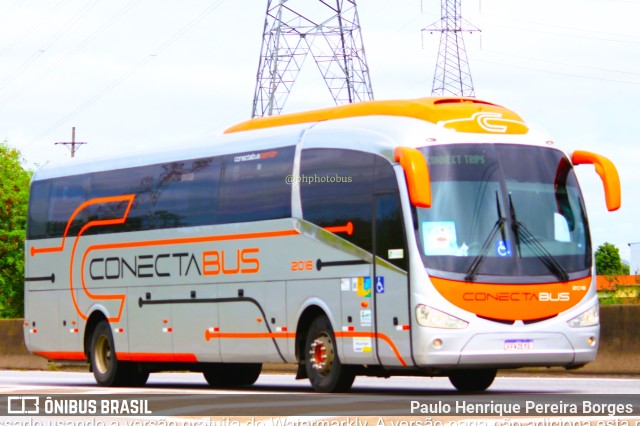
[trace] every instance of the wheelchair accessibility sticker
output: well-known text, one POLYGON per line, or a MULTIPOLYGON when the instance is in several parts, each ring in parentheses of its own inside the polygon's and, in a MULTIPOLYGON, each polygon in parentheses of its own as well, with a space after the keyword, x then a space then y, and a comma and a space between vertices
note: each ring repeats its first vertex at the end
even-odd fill
POLYGON ((499 240, 495 242, 495 251, 497 256, 500 257, 511 257, 512 253, 510 241, 507 241, 499 240))

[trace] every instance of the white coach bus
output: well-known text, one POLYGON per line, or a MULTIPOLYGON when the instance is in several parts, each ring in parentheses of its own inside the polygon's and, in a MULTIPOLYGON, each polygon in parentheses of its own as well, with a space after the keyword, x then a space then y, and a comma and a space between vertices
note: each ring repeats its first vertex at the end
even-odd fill
POLYGON ((599 321, 591 243, 584 203, 572 166, 592 163, 602 179, 608 210, 620 207, 620 184, 616 169, 607 158, 581 150, 566 154, 547 140, 537 140, 517 113, 477 99, 429 98, 407 101, 375 101, 295 114, 249 120, 198 146, 178 145, 175 151, 45 167, 35 173, 31 187, 26 247, 24 336, 29 350, 49 359, 88 361, 98 384, 105 386, 144 385, 150 372, 179 369, 202 372, 211 386, 241 386, 255 383, 265 362, 297 364, 297 378, 307 378, 317 392, 348 391, 356 375, 388 377, 394 375, 448 376, 457 390, 474 391, 489 388, 498 369, 532 366, 579 367, 595 359, 599 338, 599 321))

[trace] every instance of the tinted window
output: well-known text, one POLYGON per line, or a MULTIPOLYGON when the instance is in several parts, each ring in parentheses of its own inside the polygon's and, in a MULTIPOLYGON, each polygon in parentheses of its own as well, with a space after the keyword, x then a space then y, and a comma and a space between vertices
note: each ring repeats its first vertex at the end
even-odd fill
POLYGON ((87 211, 83 209, 77 212, 76 211, 87 199, 89 181, 88 176, 72 176, 61 178, 34 182, 31 187, 27 229, 29 239, 60 237, 64 235, 75 236, 87 220, 87 211))
MULTIPOLYGON (((136 195, 125 224, 103 228, 95 227, 91 229, 91 233, 132 231, 203 225, 215 223, 215 205, 220 173, 220 160, 213 158, 189 160, 93 174, 91 198, 100 198, 131 194, 136 195)), ((125 212, 129 201, 102 203, 89 208, 91 219, 121 218, 125 212)))
POLYGON ((90 199, 95 200, 100 199, 104 201, 88 207, 89 220, 101 220, 123 218, 130 201, 117 201, 109 202, 107 198, 124 195, 136 195, 124 225, 95 226, 91 228, 88 233, 120 232, 128 230, 132 231, 152 228, 152 216, 151 207, 152 203, 151 192, 154 186, 154 173, 155 166, 146 166, 142 167, 95 173, 91 175, 91 184, 90 199))
POLYGON ((51 201, 48 207, 48 216, 49 222, 47 226, 47 233, 52 233, 60 235, 64 235, 68 222, 72 220, 68 231, 68 235, 76 235, 86 220, 86 211, 82 210, 76 213, 76 209, 87 200, 87 179, 83 177, 74 177, 53 181, 51 184, 50 195, 51 201))
POLYGON ((387 193, 391 193, 398 194, 398 184, 395 172, 389 161, 382 157, 376 156, 375 163, 374 186, 374 191, 376 194, 387 193))
POLYGON ((201 159, 170 163, 162 165, 157 170, 158 174, 155 180, 156 184, 151 196, 152 208, 154 212, 153 225, 157 228, 188 226, 194 226, 215 223, 216 195, 218 191, 220 172, 220 160, 211 158, 201 159))
POLYGON ((27 226, 27 234, 30 239, 46 238, 47 234, 48 214, 48 209, 50 189, 51 184, 50 181, 35 181, 30 188, 30 196, 28 217, 27 226))
POLYGON ((302 151, 300 184, 302 207, 304 219, 324 228, 346 226, 350 221, 353 225, 353 232, 350 236, 345 232, 339 232, 338 235, 369 251, 372 250, 373 179, 375 155, 356 151, 331 149, 309 149, 302 151))
POLYGON ((173 162, 34 182, 31 189, 28 226, 29 239, 61 237, 71 217, 81 204, 88 200, 93 202, 75 216, 68 235, 73 237, 87 222, 122 218, 130 206, 126 222, 120 225, 93 226, 85 232, 91 234, 134 231, 282 218, 291 216, 291 187, 285 178, 293 172, 294 147, 273 150, 218 157, 173 162), (127 199, 114 200, 110 197, 134 195, 133 204, 127 199), (224 165, 225 185, 220 183, 224 165))
POLYGON ((289 147, 265 151, 257 151, 231 155, 224 157, 222 183, 220 187, 217 218, 219 223, 225 223, 264 220, 291 217, 291 187, 286 178, 292 173, 295 148, 289 147))
POLYGON ((401 203, 396 176, 392 166, 387 160, 377 156, 375 166, 375 177, 374 186, 376 214, 375 228, 376 250, 376 255, 403 269, 407 270, 407 251, 405 247, 405 239, 401 203))

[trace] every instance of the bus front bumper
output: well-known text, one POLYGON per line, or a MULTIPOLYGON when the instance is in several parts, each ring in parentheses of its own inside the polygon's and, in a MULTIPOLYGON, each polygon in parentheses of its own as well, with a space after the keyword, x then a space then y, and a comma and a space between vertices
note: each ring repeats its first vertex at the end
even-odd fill
POLYGON ((557 332, 540 332, 518 333, 507 332, 487 333, 478 333, 464 341, 450 335, 432 339, 420 348, 420 353, 415 354, 415 358, 419 367, 439 367, 446 368, 457 367, 480 368, 513 368, 529 366, 563 366, 568 367, 586 364, 594 360, 597 352, 599 326, 574 334, 570 340, 565 333, 557 332), (434 345, 435 340, 440 340, 439 344, 434 345))

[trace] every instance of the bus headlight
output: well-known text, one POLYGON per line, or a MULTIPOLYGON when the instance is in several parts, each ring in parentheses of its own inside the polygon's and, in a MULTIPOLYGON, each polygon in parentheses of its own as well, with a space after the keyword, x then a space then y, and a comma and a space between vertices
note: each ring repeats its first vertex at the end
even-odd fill
POLYGON ((581 327, 594 326, 599 324, 599 307, 597 304, 592 307, 579 315, 568 321, 568 325, 571 327, 581 327))
POLYGON ((466 328, 468 324, 467 322, 451 315, 428 306, 421 304, 416 307, 416 317, 418 324, 424 327, 452 329, 459 329, 466 328))

